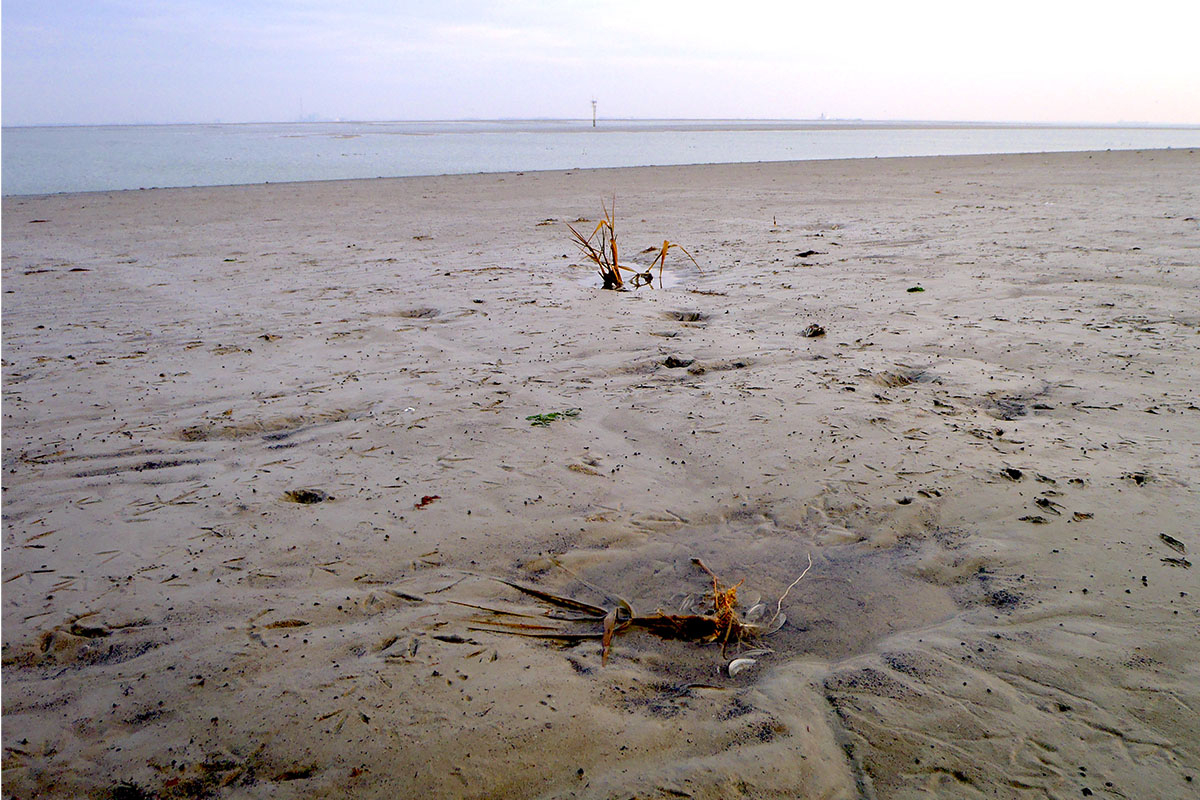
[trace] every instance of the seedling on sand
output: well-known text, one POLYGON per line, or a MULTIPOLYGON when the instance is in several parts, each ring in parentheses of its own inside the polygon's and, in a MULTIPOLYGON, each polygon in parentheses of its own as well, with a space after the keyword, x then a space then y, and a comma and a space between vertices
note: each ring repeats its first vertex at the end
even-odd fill
POLYGON ((602 202, 604 216, 590 235, 585 237, 568 222, 567 226, 573 235, 574 242, 584 257, 595 265, 602 280, 602 288, 617 290, 625 288, 621 271, 632 273, 632 284, 635 289, 643 285, 653 285, 653 267, 658 264, 660 287, 662 283, 662 273, 668 251, 676 248, 683 252, 699 270, 699 265, 689 252, 679 244, 665 240, 657 255, 645 272, 619 264, 617 238, 615 227, 615 197, 610 207, 602 202))
POLYGON ((660 610, 648 615, 638 615, 628 601, 587 583, 572 573, 575 578, 610 603, 609 607, 595 605, 503 579, 497 580, 548 605, 572 612, 567 615, 551 609, 538 614, 453 601, 460 605, 485 612, 490 616, 475 620, 479 626, 471 630, 539 638, 571 643, 592 639, 601 639, 602 663, 606 663, 614 635, 639 628, 663 638, 689 641, 699 644, 721 643, 723 657, 730 642, 737 644, 775 633, 787 621, 781 606, 787 595, 811 569, 812 561, 809 555, 808 565, 779 598, 774 614, 764 622, 751 621, 764 617, 770 608, 761 602, 747 610, 744 617, 738 611, 737 591, 743 582, 728 587, 697 557, 691 561, 711 578, 712 588, 703 613, 666 613, 660 610), (550 623, 504 621, 502 617, 554 621, 550 623), (600 630, 570 630, 573 625, 599 626, 600 630))

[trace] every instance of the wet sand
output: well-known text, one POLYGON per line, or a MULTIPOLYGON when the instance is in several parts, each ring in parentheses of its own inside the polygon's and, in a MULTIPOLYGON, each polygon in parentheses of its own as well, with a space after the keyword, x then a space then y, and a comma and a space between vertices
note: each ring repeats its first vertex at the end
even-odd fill
POLYGON ((5 796, 316 797, 1191 797, 1200 781, 1200 533, 1200 158, 1195 151, 1149 151, 600 170, 6 198, 3 202, 3 780, 5 796), (595 638, 568 645, 496 632, 498 620, 599 632, 595 624, 490 615, 471 604, 541 615, 547 606, 493 579, 502 578, 610 608, 620 595, 640 614, 700 607, 712 581, 691 562, 698 557, 737 591, 743 613, 758 600, 787 617, 778 634, 721 648, 630 632, 615 635, 605 667, 595 638), (564 222, 599 219, 601 198, 615 197, 621 252, 645 265, 665 237, 688 247, 701 269, 673 250, 670 287, 606 293, 570 245, 564 222), (732 678, 725 665, 748 649, 771 649, 732 678), (539 427, 528 416, 579 409, 539 427), (812 557, 812 570, 778 603, 812 557))

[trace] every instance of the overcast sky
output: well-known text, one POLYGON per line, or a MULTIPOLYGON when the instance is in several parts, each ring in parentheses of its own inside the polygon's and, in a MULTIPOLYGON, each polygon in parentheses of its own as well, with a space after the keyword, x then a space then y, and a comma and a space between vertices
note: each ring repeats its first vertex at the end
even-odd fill
POLYGON ((351 120, 589 117, 595 96, 601 117, 674 118, 816 118, 1103 122, 1131 121, 1200 124, 1200 2, 992 2, 965 0, 950 2, 801 2, 608 0, 604 2, 447 0, 3 0, 2 108, 4 125, 83 123, 292 121, 305 116, 351 120))

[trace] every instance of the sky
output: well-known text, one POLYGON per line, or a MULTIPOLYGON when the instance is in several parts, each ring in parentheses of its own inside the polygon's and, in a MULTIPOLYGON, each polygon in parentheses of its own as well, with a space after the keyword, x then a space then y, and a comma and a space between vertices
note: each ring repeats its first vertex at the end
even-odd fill
POLYGON ((953 2, 803 2, 607 0, 603 2, 493 0, 2 0, 1 122, 10 125, 291 121, 303 118, 361 120, 588 118, 595 97, 600 118, 779 119, 846 118, 857 119, 1200 124, 1200 57, 1195 56, 1200 2, 957 1, 953 2))

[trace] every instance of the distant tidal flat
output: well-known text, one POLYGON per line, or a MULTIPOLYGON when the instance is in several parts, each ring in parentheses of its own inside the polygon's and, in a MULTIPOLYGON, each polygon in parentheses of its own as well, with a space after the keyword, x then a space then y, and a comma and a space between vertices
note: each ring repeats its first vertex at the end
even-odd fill
POLYGON ((589 121, 528 121, 229 124, 3 128, 3 194, 8 195, 435 175, 685 164, 796 161, 854 158, 1200 147, 1200 127, 1018 125, 966 123, 823 121, 603 120, 594 129, 589 121))

